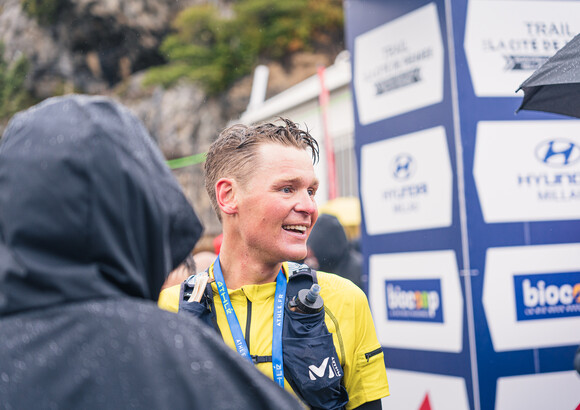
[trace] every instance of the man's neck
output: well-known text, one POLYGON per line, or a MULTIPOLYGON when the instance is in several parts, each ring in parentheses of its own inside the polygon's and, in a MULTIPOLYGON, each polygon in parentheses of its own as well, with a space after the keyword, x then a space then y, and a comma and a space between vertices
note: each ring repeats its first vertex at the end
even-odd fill
POLYGON ((269 264, 257 261, 247 255, 243 256, 232 255, 226 250, 222 249, 220 252, 220 264, 226 285, 228 289, 238 289, 245 285, 270 283, 275 281, 282 264, 283 263, 269 264))

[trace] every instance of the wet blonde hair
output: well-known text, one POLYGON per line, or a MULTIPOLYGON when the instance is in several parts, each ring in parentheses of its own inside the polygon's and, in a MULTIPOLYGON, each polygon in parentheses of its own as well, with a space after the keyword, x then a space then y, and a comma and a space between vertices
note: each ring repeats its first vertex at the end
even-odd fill
POLYGON ((213 207, 221 222, 221 214, 217 203, 215 186, 219 178, 230 177, 235 179, 242 184, 246 183, 256 165, 256 157, 260 146, 269 143, 273 143, 311 151, 313 165, 319 160, 319 147, 317 141, 309 134, 308 130, 301 130, 297 124, 286 118, 279 118, 285 124, 279 125, 268 123, 249 126, 238 124, 229 127, 223 130, 209 148, 204 166, 205 172, 205 186, 213 207))

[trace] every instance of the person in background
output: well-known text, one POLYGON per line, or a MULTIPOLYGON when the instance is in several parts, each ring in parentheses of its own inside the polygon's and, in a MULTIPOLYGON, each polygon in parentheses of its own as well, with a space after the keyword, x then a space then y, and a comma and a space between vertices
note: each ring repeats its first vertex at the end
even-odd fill
POLYGON ((180 284, 185 280, 192 275, 196 273, 197 269, 197 264, 193 254, 189 253, 186 257, 183 262, 170 272, 163 284, 161 290, 180 284))
POLYGON ((209 329, 194 317, 177 316, 159 309, 155 302, 166 275, 187 257, 201 234, 202 226, 160 153, 141 122, 124 107, 108 98, 75 95, 49 99, 13 117, 0 141, 0 409, 129 409, 219 409, 228 408, 301 409, 301 404, 234 353, 209 329))
POLYGON ((160 294, 159 307, 185 315, 193 312, 217 329, 226 343, 281 386, 292 391, 312 408, 381 409, 381 398, 389 394, 383 351, 378 341, 365 293, 350 281, 333 274, 313 271, 307 266, 288 262, 305 259, 307 252, 307 240, 318 218, 315 196, 319 184, 312 165, 319 158, 317 141, 287 118, 279 125, 269 123, 252 126, 235 125, 224 130, 210 147, 205 164, 206 187, 223 229, 223 238, 218 257, 207 273, 216 281, 206 287, 200 303, 187 300, 187 284, 166 289, 160 294), (309 289, 316 295, 314 304, 306 310, 298 294, 309 289), (297 283, 305 286, 299 292, 297 283))
POLYGON ((220 252, 220 250, 223 239, 223 233, 221 233, 215 237, 213 241, 214 252, 217 256, 220 252))
POLYGON ((182 263, 178 267, 171 271, 161 288, 161 290, 180 284, 192 275, 196 274, 197 272, 201 272, 208 268, 214 261, 217 255, 210 251, 201 251, 194 253, 190 253, 182 263))
POLYGON ((210 267, 215 260, 217 256, 214 252, 208 251, 203 251, 196 253, 193 257, 195 261, 196 268, 196 272, 201 272, 205 271, 209 267, 210 267))
POLYGON ((362 255, 351 247, 343 227, 335 216, 327 214, 321 214, 311 232, 307 242, 308 252, 305 263, 315 269, 336 274, 349 280, 362 289, 363 287, 361 279, 362 271, 362 255))

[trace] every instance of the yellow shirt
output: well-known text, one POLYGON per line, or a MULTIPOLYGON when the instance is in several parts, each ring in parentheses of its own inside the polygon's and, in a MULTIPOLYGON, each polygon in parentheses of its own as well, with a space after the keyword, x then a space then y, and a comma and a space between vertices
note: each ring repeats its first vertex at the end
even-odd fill
MULTIPOLYGON (((317 277, 321 290, 320 294, 324 302, 326 327, 333 336, 334 345, 344 372, 343 383, 349 395, 349 401, 346 408, 351 409, 370 401, 376 400, 389 395, 389 391, 383 353, 377 338, 368 302, 365 293, 350 281, 336 275, 317 271, 317 277)), ((237 289, 227 291, 246 340, 249 340, 248 347, 251 355, 268 356, 272 355, 272 338, 274 299, 276 282, 259 285, 246 285, 237 289), (248 338, 247 331, 251 334, 248 338)), ((215 282, 212 285, 217 321, 225 343, 235 350, 235 346, 215 282)), ((162 290, 158 303, 160 308, 174 312, 178 312, 180 285, 162 290)), ((257 368, 273 380, 272 362, 257 363, 257 368)), ((287 277, 288 267, 285 262, 282 266, 287 277)), ((286 381, 285 388, 292 392, 290 385, 286 381)), ((213 277, 213 266, 209 273, 213 277)))

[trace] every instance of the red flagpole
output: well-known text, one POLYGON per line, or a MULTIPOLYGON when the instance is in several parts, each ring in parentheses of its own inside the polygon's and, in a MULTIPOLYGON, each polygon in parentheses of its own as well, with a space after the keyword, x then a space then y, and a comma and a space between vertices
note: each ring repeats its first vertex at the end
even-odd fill
POLYGON ((336 173, 334 151, 332 141, 328 127, 328 116, 327 112, 330 98, 329 91, 326 87, 325 82, 325 66, 319 66, 317 71, 320 82, 319 104, 321 108, 322 120, 324 135, 324 141, 326 150, 328 186, 328 194, 329 200, 336 198, 337 194, 336 173))

